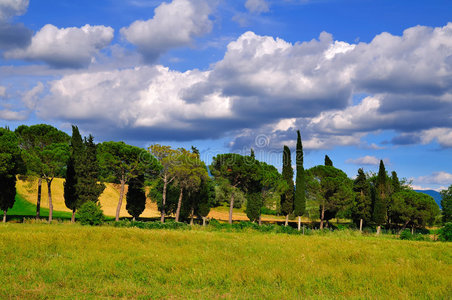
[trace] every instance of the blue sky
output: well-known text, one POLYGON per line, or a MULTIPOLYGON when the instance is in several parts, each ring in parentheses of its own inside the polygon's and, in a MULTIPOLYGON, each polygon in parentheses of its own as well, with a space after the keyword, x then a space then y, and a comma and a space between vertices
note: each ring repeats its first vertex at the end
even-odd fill
POLYGON ((384 159, 388 171, 394 170, 402 177, 413 180, 413 187, 437 190, 452 184, 452 25, 452 5, 451 1, 335 0, 209 0, 177 0, 167 1, 123 0, 70 1, 62 0, 0 0, 0 124, 15 127, 20 124, 49 123, 69 132, 71 124, 77 124, 84 134, 92 133, 98 141, 121 140, 144 147, 157 142, 187 148, 196 144, 207 162, 216 154, 233 151, 246 154, 252 146, 259 158, 280 167, 283 145, 295 146, 296 130, 301 130, 305 154, 305 167, 322 164, 324 155, 328 154, 335 164, 353 178, 359 167, 376 172, 379 160, 384 159))

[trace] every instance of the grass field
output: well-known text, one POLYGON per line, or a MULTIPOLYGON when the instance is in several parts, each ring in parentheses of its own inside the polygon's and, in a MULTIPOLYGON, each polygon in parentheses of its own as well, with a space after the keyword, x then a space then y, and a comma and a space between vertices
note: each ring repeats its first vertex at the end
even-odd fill
POLYGON ((278 234, 213 232, 197 227, 193 230, 142 230, 134 228, 101 227, 97 228, 66 224, 51 225, 45 224, 7 224, 0 227, 0 298, 40 299, 45 298, 89 299, 108 298, 163 298, 167 299, 188 298, 194 299, 219 298, 248 299, 351 298, 407 299, 414 298, 452 299, 452 243, 413 242, 371 237, 360 237, 343 234, 320 236, 297 236, 278 234))

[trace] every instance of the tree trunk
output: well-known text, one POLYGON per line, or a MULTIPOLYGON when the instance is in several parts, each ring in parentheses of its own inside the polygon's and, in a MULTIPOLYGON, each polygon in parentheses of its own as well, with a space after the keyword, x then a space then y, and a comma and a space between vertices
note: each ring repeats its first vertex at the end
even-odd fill
POLYGON ((135 216, 134 215, 132 220, 133 220, 134 223, 136 220, 135 216))
POLYGON ((305 225, 303 225, 303 236, 305 233, 305 225))
POLYGON ((262 224, 262 219, 260 214, 259 216, 258 223, 260 227, 262 224))
POLYGON ((51 190, 51 184, 53 179, 49 179, 51 180, 47 180, 48 193, 49 209, 49 216, 48 220, 50 224, 51 223, 53 219, 53 206, 51 190))
POLYGON ((115 221, 117 222, 119 221, 119 217, 122 204, 124 192, 125 186, 125 180, 124 175, 120 181, 121 186, 120 190, 120 194, 117 208, 116 213, 115 221))
POLYGON ((39 219, 40 217, 40 210, 41 198, 42 184, 42 180, 41 176, 38 180, 38 187, 37 200, 36 215, 36 219, 39 219))
POLYGON ((206 217, 202 217, 203 223, 203 224, 201 225, 206 226, 206 217))
POLYGON ((194 206, 192 206, 191 210, 191 214, 190 225, 193 225, 194 221, 194 206))
POLYGON ((285 221, 285 226, 288 226, 289 213, 288 215, 287 213, 285 221))
POLYGON ((375 234, 379 235, 381 230, 381 226, 379 225, 377 228, 377 233, 375 234))
POLYGON ((298 216, 298 231, 302 230, 301 229, 301 216, 298 216))
POLYGON ((7 210, 4 210, 3 219, 3 223, 6 223, 7 210))
POLYGON ((72 212, 71 223, 75 223, 75 214, 76 210, 74 208, 72 212))
POLYGON ((409 221, 406 221, 402 227, 399 232, 400 235, 402 231, 405 230, 406 226, 408 225, 409 221))
POLYGON ((412 225, 411 232, 412 236, 414 233, 414 225, 412 225))
POLYGON ((363 219, 360 219, 360 226, 359 229, 361 233, 362 231, 363 223, 363 219))
POLYGON ((326 206, 322 205, 321 218, 320 226, 320 230, 322 230, 323 229, 324 221, 325 207, 326 206))
POLYGON ((161 218, 161 222, 164 223, 165 219, 165 212, 166 200, 167 182, 167 176, 165 175, 163 179, 164 184, 163 185, 162 203, 161 218))
POLYGON ((232 224, 232 217, 233 211, 234 199, 234 195, 232 192, 231 194, 230 206, 229 213, 229 224, 232 224))
POLYGON ((180 211, 182 202, 183 194, 183 189, 181 186, 180 190, 180 194, 179 196, 178 203, 176 213, 176 217, 175 221, 178 222, 179 222, 180 211))

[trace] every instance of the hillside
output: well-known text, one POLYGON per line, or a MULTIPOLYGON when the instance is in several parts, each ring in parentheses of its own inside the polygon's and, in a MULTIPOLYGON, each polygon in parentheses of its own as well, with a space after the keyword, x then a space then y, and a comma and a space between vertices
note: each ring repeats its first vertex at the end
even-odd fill
MULTIPOLYGON (((100 197, 100 202, 105 215, 108 216, 115 216, 117 205, 119 198, 119 185, 115 184, 107 183, 106 188, 100 197)), ((31 182, 27 181, 18 180, 16 185, 18 196, 26 201, 35 208, 37 196, 37 180, 31 182)), ((60 178, 55 178, 52 184, 52 195, 54 210, 62 212, 72 212, 65 206, 63 193, 64 191, 63 185, 64 179, 60 178)), ((160 213, 157 208, 157 205, 148 199, 143 214, 139 217, 148 218, 160 217, 160 213)), ((224 221, 228 220, 229 208, 223 207, 218 207, 212 209, 208 217, 224 221)), ((46 184, 43 182, 42 193, 41 207, 45 209, 49 207, 48 203, 47 188, 46 184)), ((248 220, 243 208, 241 209, 234 209, 233 220, 248 220)), ((284 220, 284 217, 276 216, 263 215, 261 220, 271 222, 280 222, 284 220)), ((123 217, 131 217, 126 210, 126 201, 124 196, 120 216, 123 217)), ((27 212, 34 209, 28 207, 27 212)), ((15 209, 15 213, 19 214, 19 210, 15 209)))

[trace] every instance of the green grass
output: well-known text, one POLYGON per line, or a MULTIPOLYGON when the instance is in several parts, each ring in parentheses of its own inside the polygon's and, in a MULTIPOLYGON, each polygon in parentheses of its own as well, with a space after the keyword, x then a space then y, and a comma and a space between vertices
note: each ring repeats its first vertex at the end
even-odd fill
POLYGON ((0 226, 0 298, 40 299, 44 298, 85 299, 112 298, 163 298, 177 299, 182 298, 197 299, 220 298, 245 299, 362 298, 397 299, 421 298, 452 299, 452 243, 417 242, 348 235, 344 234, 300 236, 251 232, 233 233, 210 231, 197 227, 192 230, 143 230, 135 228, 95 227, 66 224, 8 224, 0 226))
MULTIPOLYGON (((20 195, 16 194, 15 202, 13 208, 9 209, 7 212, 8 219, 21 219, 24 217, 28 218, 36 216, 36 205, 33 204, 27 201, 20 195)), ((59 211, 53 210, 53 219, 71 219, 72 213, 59 211)), ((49 209, 41 207, 40 213, 40 217, 47 218, 49 214, 49 209)))

